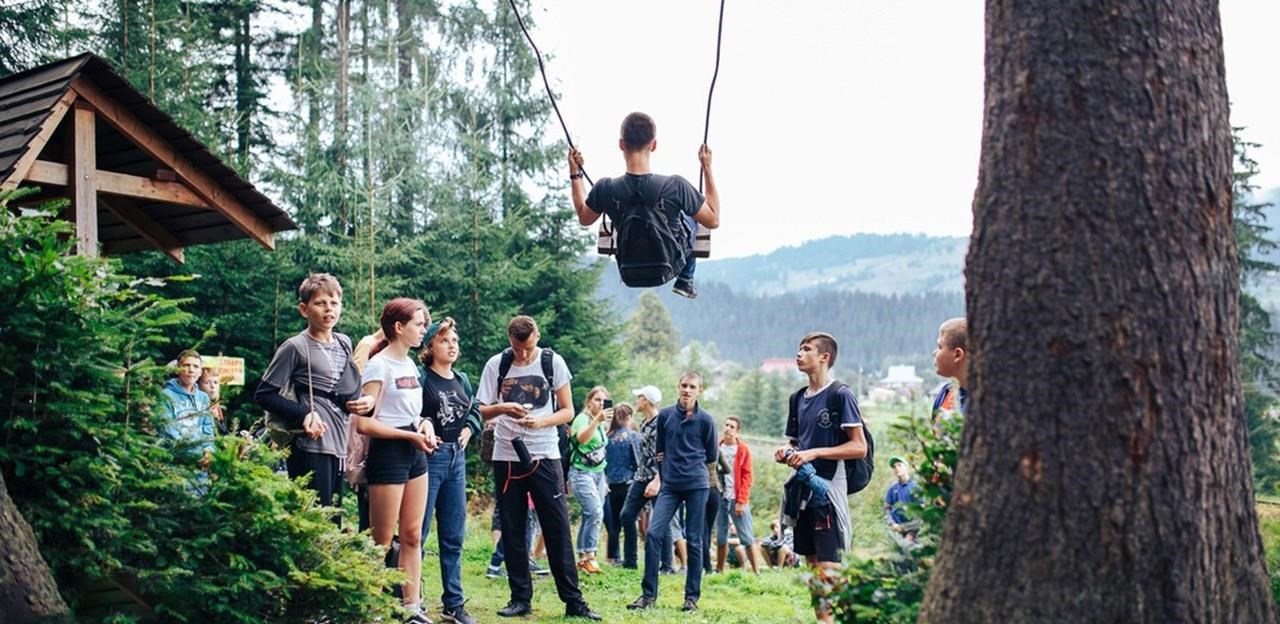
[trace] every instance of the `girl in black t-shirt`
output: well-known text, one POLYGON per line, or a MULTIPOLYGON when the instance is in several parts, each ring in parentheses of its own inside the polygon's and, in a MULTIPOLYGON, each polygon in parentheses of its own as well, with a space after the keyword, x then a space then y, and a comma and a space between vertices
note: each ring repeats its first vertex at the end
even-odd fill
POLYGON ((463 606, 465 599, 461 584, 461 557, 466 517, 465 450, 471 438, 480 432, 481 424, 479 413, 467 375, 452 369, 460 353, 458 336, 454 319, 447 317, 427 327, 420 359, 425 367, 422 378, 423 400, 422 417, 432 422, 442 442, 428 457, 429 484, 423 532, 424 544, 431 524, 432 514, 436 514, 441 572, 443 614, 446 620, 456 622, 474 622, 463 606))

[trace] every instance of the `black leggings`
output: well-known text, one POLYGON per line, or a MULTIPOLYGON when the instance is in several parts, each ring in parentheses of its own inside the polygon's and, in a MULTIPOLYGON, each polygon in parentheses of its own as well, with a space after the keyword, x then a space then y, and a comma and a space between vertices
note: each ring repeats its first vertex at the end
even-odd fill
MULTIPOLYGON (((620 537, 623 530, 621 518, 622 512, 630 485, 628 482, 613 484, 608 485, 608 503, 605 523, 608 530, 607 547, 607 557, 612 560, 621 560, 619 549, 620 537)), ((635 529, 633 525, 631 529, 634 533, 635 529)))

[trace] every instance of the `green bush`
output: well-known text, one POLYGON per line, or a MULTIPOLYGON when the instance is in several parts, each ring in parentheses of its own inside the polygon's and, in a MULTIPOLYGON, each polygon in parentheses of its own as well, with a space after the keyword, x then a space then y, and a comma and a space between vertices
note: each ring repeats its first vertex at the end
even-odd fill
POLYGON ((870 557, 848 556, 844 565, 832 574, 811 574, 805 578, 815 605, 829 603, 837 622, 872 622, 884 624, 915 622, 933 564, 953 486, 958 444, 963 423, 961 417, 940 421, 936 429, 924 418, 903 415, 893 426, 894 433, 907 441, 910 451, 906 457, 914 466, 920 503, 906 506, 907 516, 921 520, 920 547, 904 554, 870 557))
POLYGON ((169 346, 166 331, 189 318, 176 301, 145 292, 159 284, 121 274, 116 262, 71 256, 74 240, 70 226, 45 215, 17 215, 8 206, 9 196, 0 196, 0 292, 5 303, 0 311, 0 465, 17 505, 36 531, 42 551, 70 604, 78 605, 83 580, 107 578, 135 582, 158 616, 175 621, 299 622, 326 616, 346 622, 393 612, 393 600, 382 590, 395 580, 366 537, 343 532, 327 520, 334 511, 317 506, 313 495, 268 468, 280 457, 236 439, 221 440, 206 482, 198 479, 192 454, 157 441, 148 419, 159 399, 164 370, 154 362, 167 360, 178 348, 169 346))

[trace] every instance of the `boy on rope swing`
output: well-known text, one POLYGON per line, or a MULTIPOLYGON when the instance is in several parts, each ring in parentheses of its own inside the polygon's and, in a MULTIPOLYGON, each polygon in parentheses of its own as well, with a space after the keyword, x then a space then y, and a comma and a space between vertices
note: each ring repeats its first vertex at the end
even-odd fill
POLYGON ((587 192, 583 183, 584 157, 577 148, 571 148, 568 157, 573 202, 581 225, 591 226, 604 214, 616 225, 618 265, 624 281, 629 286, 654 286, 664 284, 675 276, 673 292, 691 299, 698 295, 693 283, 696 260, 693 251, 697 223, 714 230, 719 224, 720 203, 711 169, 711 151, 705 144, 700 146, 698 155, 706 191, 705 197, 686 180, 677 175, 669 176, 654 174, 650 168, 650 154, 657 148, 655 123, 649 115, 635 111, 622 121, 619 143, 626 166, 625 177, 601 179, 587 192), (661 219, 649 219, 668 240, 652 245, 640 239, 653 228, 644 228, 643 215, 634 212, 638 207, 661 211, 661 219))

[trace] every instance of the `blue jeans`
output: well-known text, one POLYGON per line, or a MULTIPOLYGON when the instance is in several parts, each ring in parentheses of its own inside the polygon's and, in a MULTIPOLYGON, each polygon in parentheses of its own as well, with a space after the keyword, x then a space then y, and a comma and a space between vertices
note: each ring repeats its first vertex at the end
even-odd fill
POLYGON ((688 257, 687 263, 679 275, 679 279, 691 281, 694 277, 696 265, 696 259, 693 254, 694 241, 696 240, 697 226, 696 222, 691 215, 684 214, 683 217, 689 228, 688 244, 686 246, 688 257))
MULTIPOLYGON (((643 595, 656 600, 658 594, 659 550, 649 546, 661 544, 670 531, 670 524, 681 503, 685 503, 686 527, 705 527, 705 511, 708 488, 683 491, 676 491, 663 487, 658 495, 646 535, 645 566, 642 587, 643 595)), ((703 530, 685 530, 688 560, 686 564, 685 600, 697 601, 700 597, 700 589, 706 546, 703 542, 703 530)))
POLYGON ((728 524, 731 520, 736 528, 738 536, 743 546, 750 546, 755 542, 752 525, 751 512, 749 503, 744 505, 744 512, 740 517, 734 513, 736 502, 721 497, 720 512, 715 523, 716 529, 716 544, 728 544, 728 524))
POLYGON ((604 497, 607 490, 607 482, 603 472, 590 472, 571 467, 569 475, 569 483, 582 509, 582 518, 577 537, 577 552, 580 556, 585 553, 594 553, 598 549, 600 526, 603 519, 603 511, 604 497))
POLYGON ((442 443, 435 453, 428 456, 428 494, 423 526, 423 537, 422 542, 425 546, 431 523, 432 515, 436 511, 437 534, 443 593, 441 599, 444 607, 450 609, 461 606, 465 601, 461 584, 461 554, 465 535, 466 505, 465 472, 466 464, 465 453, 454 443, 442 443))
MULTIPOLYGON (((624 567, 631 568, 637 567, 637 552, 636 535, 637 520, 640 512, 648 501, 643 492, 649 481, 637 481, 631 483, 622 509, 620 519, 624 526, 629 526, 634 529, 624 535, 624 567)), ((654 547, 660 552, 662 566, 669 568, 672 564, 672 552, 673 542, 671 533, 667 532, 663 543, 654 547)), ((647 552, 650 546, 647 541, 645 547, 647 552)))

